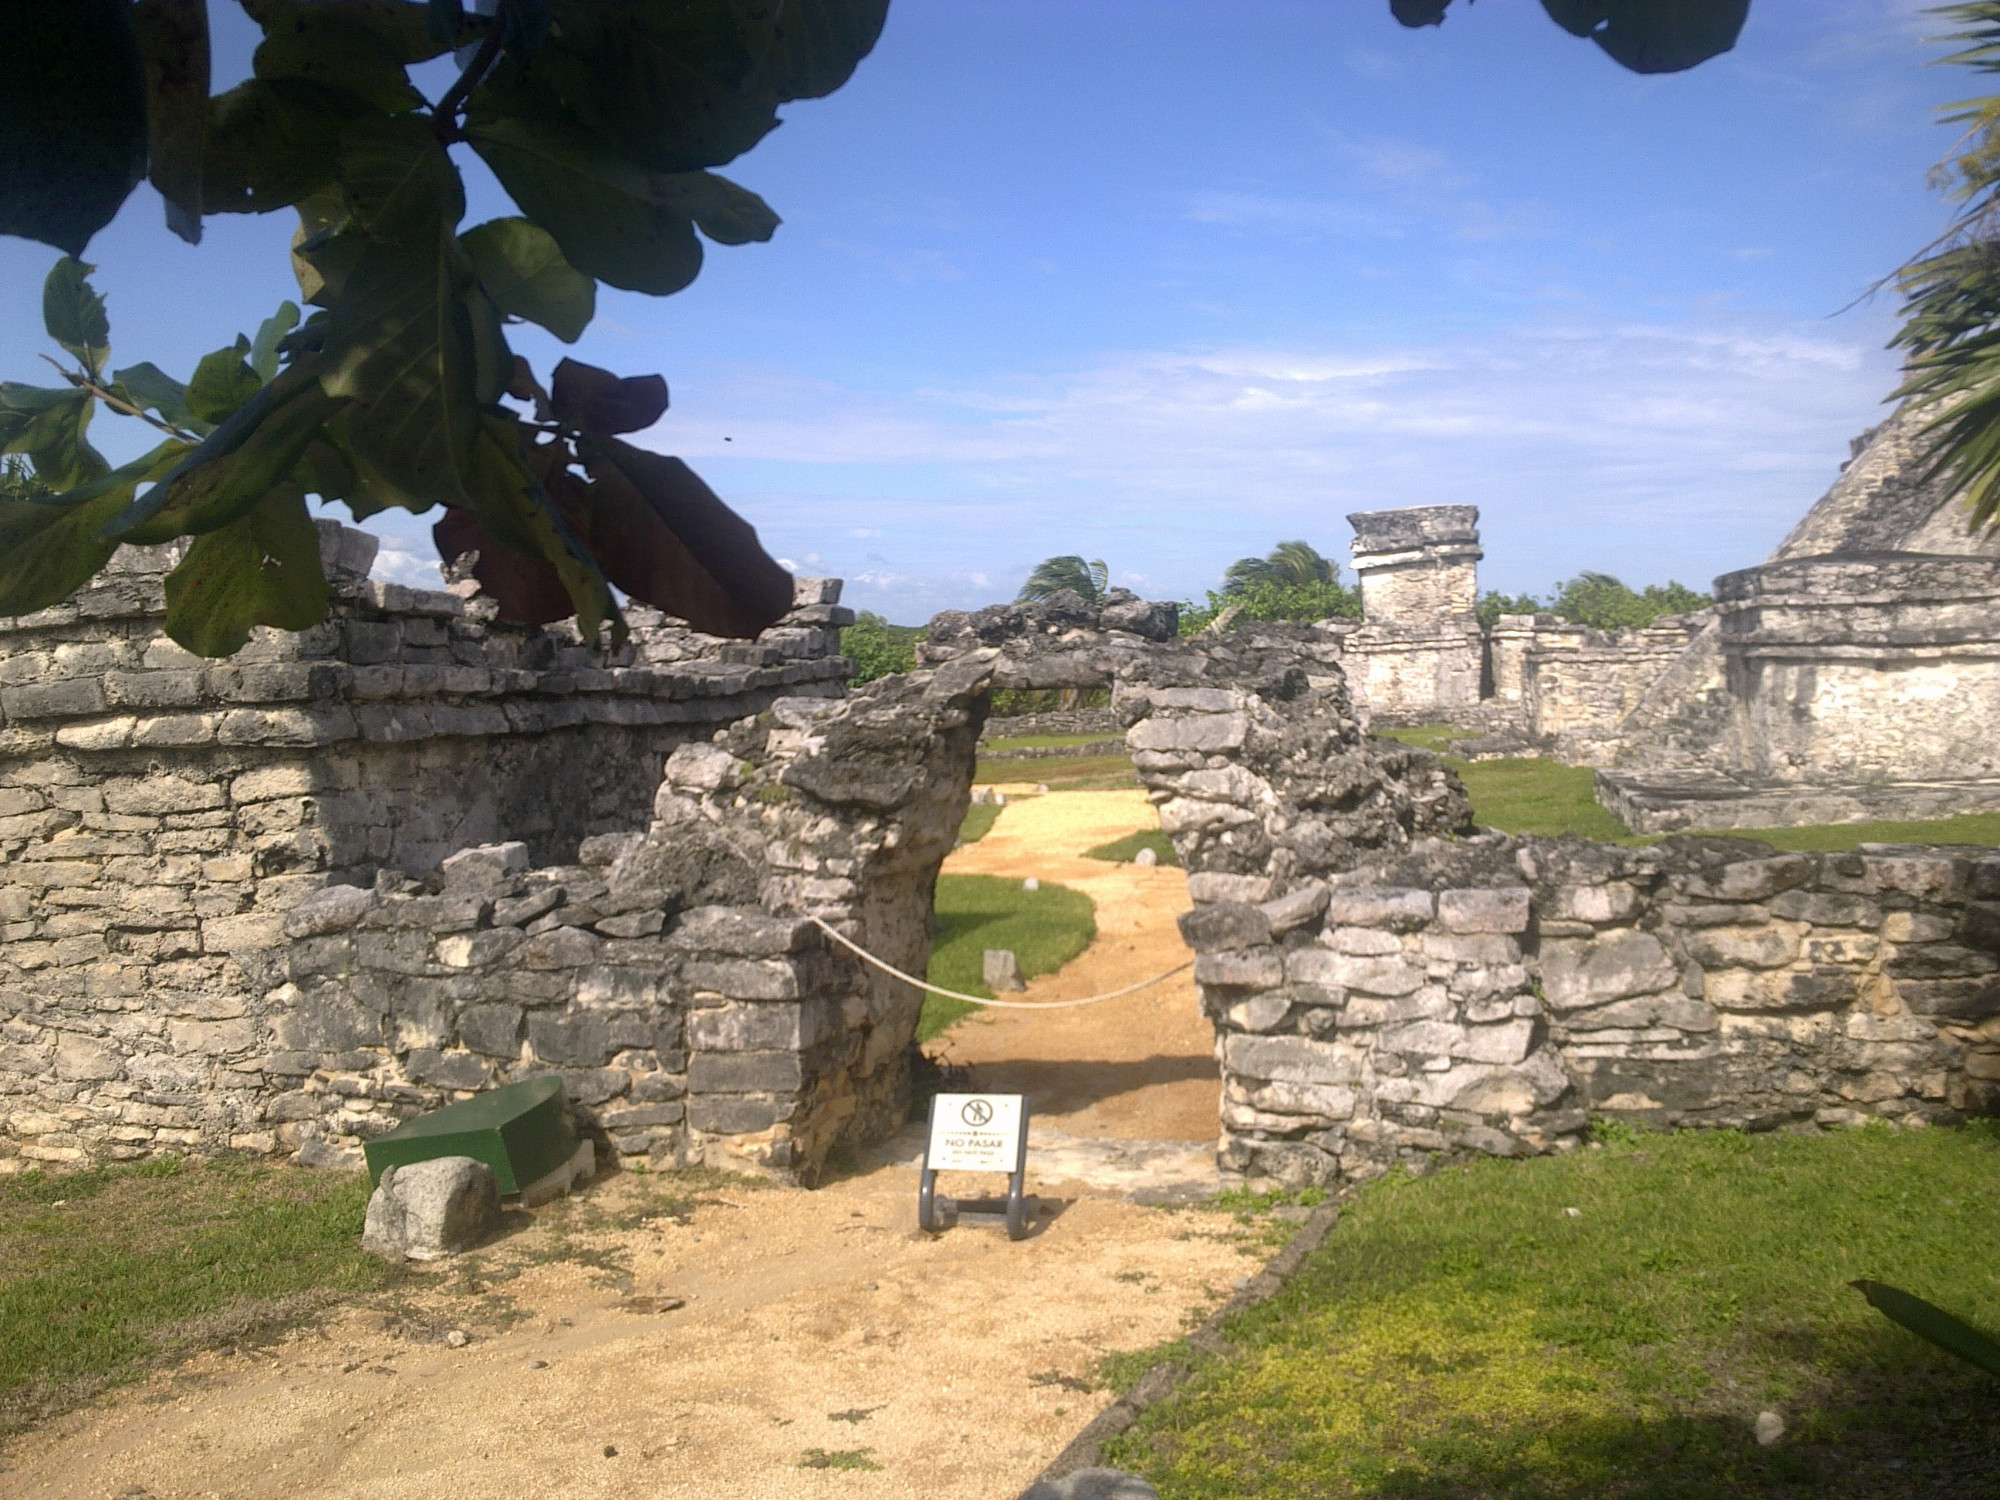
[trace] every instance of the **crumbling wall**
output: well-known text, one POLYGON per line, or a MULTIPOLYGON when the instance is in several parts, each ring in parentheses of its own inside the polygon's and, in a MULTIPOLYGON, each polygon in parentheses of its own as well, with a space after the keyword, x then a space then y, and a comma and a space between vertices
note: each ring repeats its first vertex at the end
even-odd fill
POLYGON ((1606 632, 1539 616, 1521 658, 1520 694, 1523 728, 1534 739, 1552 742, 1558 755, 1570 764, 1591 764, 1614 753, 1624 723, 1683 656, 1710 618, 1706 613, 1687 616, 1663 616, 1649 627, 1606 632))
POLYGON ((1320 880, 1191 875, 1195 910, 1184 920, 1207 1012, 1217 1022, 1225 1080, 1222 1163, 1234 1172, 1296 1184, 1359 1178, 1455 1152, 1519 1155, 1572 1149, 1593 1112, 1664 1125, 1853 1124, 1870 1117, 1921 1125, 2000 1108, 2000 855, 1871 846, 1856 854, 1798 855, 1743 841, 1687 838, 1645 849, 1494 835, 1421 843, 1320 880))
POLYGON ((1352 556, 1363 598, 1364 622, 1359 628, 1341 630, 1354 697, 1372 721, 1383 726, 1470 722, 1478 717, 1486 669, 1484 639, 1475 615, 1479 542, 1475 506, 1434 506, 1349 515, 1355 534, 1352 556))

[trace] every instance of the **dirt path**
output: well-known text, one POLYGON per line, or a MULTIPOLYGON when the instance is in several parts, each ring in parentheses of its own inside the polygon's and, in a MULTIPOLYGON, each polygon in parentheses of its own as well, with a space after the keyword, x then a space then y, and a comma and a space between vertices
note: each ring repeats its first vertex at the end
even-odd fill
MULTIPOLYGON (((973 1066, 979 1087, 1029 1092, 1037 1112, 1029 1185, 1054 1205, 1036 1235, 1016 1245, 994 1228, 967 1225, 932 1239, 914 1229, 921 1130, 907 1131, 851 1176, 809 1193, 707 1179, 692 1203, 686 1174, 620 1175, 540 1212, 512 1237, 415 1277, 394 1299, 344 1311, 267 1349, 207 1355, 29 1434, 0 1456, 0 1493, 13 1497, 275 1500, 307 1492, 321 1500, 486 1500, 492 1497, 923 1497, 927 1500, 1009 1500, 1113 1396, 1090 1379, 1104 1355, 1169 1341, 1254 1271, 1270 1240, 1227 1214, 1143 1206, 1130 1196, 1178 1180, 1188 1197, 1212 1190, 1217 1087, 1209 1032, 1186 975, 1131 998, 1045 1016, 990 1011, 949 1033, 949 1056, 973 1066)), ((985 840, 952 856, 949 871, 1049 878, 1087 892, 1097 904, 1098 940, 1061 973, 1033 982, 1025 999, 1064 998, 1118 987, 1186 960, 1172 919, 1186 906, 1182 872, 1086 861, 1079 851, 1156 822, 1140 793, 1060 793, 1010 804, 985 840)))
MULTIPOLYGON (((930 1050, 952 1062, 971 1066, 976 1087, 1028 1094, 1036 1118, 1072 1136, 1210 1142, 1217 1134, 1219 1075, 1213 1054, 1213 1027, 1201 1014, 1191 971, 1137 994, 1093 1006, 1037 1014, 992 1009, 958 1024, 930 1050)), ((943 871, 1051 880, 1084 892, 1096 903, 1097 938, 1085 952, 1057 973, 1032 980, 1026 994, 1006 998, 1038 1002, 1104 993, 1183 964, 1190 958, 1174 919, 1188 908, 1183 871, 1082 858, 1082 851, 1159 823, 1142 791, 1054 792, 1009 802, 985 838, 952 853, 943 871)))
POLYGON ((991 1228, 961 1228, 934 1239, 914 1231, 915 1167, 888 1164, 811 1193, 723 1186, 683 1220, 661 1210, 672 1176, 612 1178, 514 1238, 423 1276, 395 1311, 353 1309, 265 1351, 208 1355, 19 1440, 0 1462, 0 1493, 15 1497, 277 1500, 305 1494, 330 1500, 652 1497, 728 1500, 823 1496, 1009 1500, 1112 1395, 1088 1386, 1102 1355, 1164 1342, 1255 1270, 1230 1216, 1085 1197, 1067 1201, 1036 1236, 1016 1245, 991 1228), (462 1349, 443 1343, 451 1329, 472 1334, 462 1349), (817 1449, 839 1468, 806 1468, 817 1449))

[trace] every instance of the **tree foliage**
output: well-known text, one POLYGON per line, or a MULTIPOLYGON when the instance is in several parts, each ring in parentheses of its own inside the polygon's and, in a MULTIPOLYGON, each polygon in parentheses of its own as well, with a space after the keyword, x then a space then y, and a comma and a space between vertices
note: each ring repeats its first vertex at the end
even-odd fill
POLYGON ((1314 623, 1328 619, 1362 619, 1362 603, 1359 589, 1330 580, 1293 583, 1265 579, 1222 594, 1210 590, 1204 605, 1182 604, 1179 633, 1190 636, 1208 628, 1221 618, 1271 622, 1314 623))
POLYGON ((563 361, 546 385, 507 347, 507 325, 527 320, 573 342, 593 317, 597 284, 666 295, 696 278, 705 239, 730 246, 771 238, 779 219, 759 197, 713 173, 777 126, 779 105, 839 88, 879 35, 888 0, 502 0, 491 15, 469 14, 458 0, 241 0, 263 32, 248 81, 210 97, 206 0, 0 0, 0 228, 65 250, 44 287, 45 326, 68 357, 61 387, 0 384, 0 452, 24 455, 45 495, 0 494, 0 614, 21 614, 67 597, 123 545, 191 539, 167 587, 170 634, 195 651, 227 654, 259 623, 297 629, 324 617, 326 595, 305 497, 343 501, 358 520, 393 507, 444 513, 433 532, 446 559, 476 551, 475 572, 507 618, 543 622, 574 614, 587 640, 624 631, 613 587, 717 635, 753 635, 791 607, 791 582, 754 535, 684 464, 625 442, 666 410, 666 382, 563 361), (109 320, 80 254, 143 176, 166 198, 169 227, 194 242, 205 214, 296 212, 293 263, 304 303, 202 360, 184 383, 147 362, 109 372, 109 320), (98 405, 150 422, 165 439, 142 458, 114 470, 87 441, 98 405), (467 228, 458 150, 476 152, 522 212, 467 228), (413 87, 409 68, 450 53, 461 68, 434 102, 413 87))
MULTIPOLYGON (((1990 526, 2000 519, 2000 95, 1987 95, 1946 107, 1941 118, 1964 129, 1956 152, 1933 173, 1933 183, 1947 191, 1958 205, 1946 232, 1897 273, 1907 319, 1892 345, 1908 351, 1904 383, 1896 395, 1936 406, 1926 430, 1933 440, 1928 473, 1942 476, 1970 501, 1973 526, 1990 526)), ((2000 72, 2000 2, 1943 6, 1937 12, 1962 28, 1943 39, 1959 47, 1943 60, 1983 73, 2000 72)))
POLYGON ((1605 631, 1646 627, 1661 617, 1695 612, 1713 604, 1712 596, 1694 591, 1672 580, 1664 585, 1649 585, 1637 592, 1612 575, 1587 570, 1557 586, 1555 593, 1545 601, 1530 595, 1507 596, 1496 592, 1485 594, 1477 605, 1477 616, 1484 627, 1491 630, 1500 616, 1547 613, 1571 623, 1605 631))
POLYGON ((1303 540, 1281 541, 1264 558, 1248 557, 1237 559, 1226 569, 1223 594, 1234 597, 1257 585, 1271 585, 1288 588, 1300 588, 1337 583, 1339 567, 1303 540))
POLYGON ((1101 599, 1108 586, 1108 565, 1102 560, 1087 560, 1077 554, 1046 558, 1032 571, 1016 597, 1019 602, 1042 602, 1063 589, 1075 592, 1089 604, 1101 599))
POLYGON ((922 634, 921 628, 893 626, 879 614, 863 610, 856 617, 855 623, 842 631, 842 652, 855 666, 853 682, 864 683, 890 675, 911 671, 916 667, 915 644, 922 634))
MULTIPOLYGON (((1575 36, 1589 38, 1624 67, 1639 73, 1661 73, 1687 70, 1733 47, 1749 11, 1749 0, 1542 0, 1543 8, 1552 20, 1575 36)), ((1441 25, 1453 0, 1390 0, 1392 13, 1406 26, 1441 25)))

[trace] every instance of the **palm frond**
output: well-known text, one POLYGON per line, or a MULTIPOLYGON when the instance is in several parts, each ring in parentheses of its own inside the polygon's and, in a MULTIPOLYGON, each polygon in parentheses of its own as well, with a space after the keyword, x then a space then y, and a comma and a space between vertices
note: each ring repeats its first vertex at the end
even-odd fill
POLYGON ((1032 571, 1017 595, 1017 602, 1040 602, 1065 589, 1075 592, 1087 602, 1094 603, 1102 598, 1108 586, 1108 565, 1102 560, 1086 560, 1082 556, 1073 554, 1047 558, 1032 571))

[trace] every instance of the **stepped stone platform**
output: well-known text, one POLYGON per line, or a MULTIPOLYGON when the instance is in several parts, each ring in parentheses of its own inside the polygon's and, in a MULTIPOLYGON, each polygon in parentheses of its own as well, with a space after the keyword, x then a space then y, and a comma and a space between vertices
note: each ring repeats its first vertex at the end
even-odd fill
POLYGON ((1765 782, 1719 770, 1597 771, 1595 781, 1595 798, 1636 834, 1661 834, 1807 826, 1862 821, 1924 821, 2000 809, 2000 777, 1953 780, 1809 784, 1765 782))

